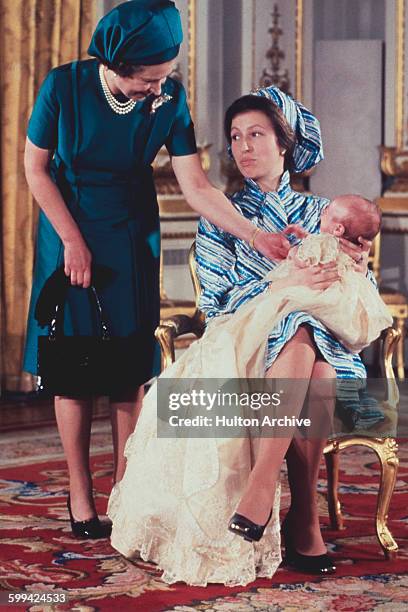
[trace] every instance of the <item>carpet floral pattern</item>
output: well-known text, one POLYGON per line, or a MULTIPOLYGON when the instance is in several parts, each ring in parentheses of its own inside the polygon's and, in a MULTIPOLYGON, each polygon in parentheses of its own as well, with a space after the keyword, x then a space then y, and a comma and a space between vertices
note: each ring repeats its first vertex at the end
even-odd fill
MULTIPOLYGON (((66 511, 67 474, 61 448, 55 429, 51 428, 3 434, 0 443, 0 500, 1 512, 0 535, 0 590, 31 593, 60 591, 68 596, 68 602, 52 608, 36 604, 10 608, 30 611, 79 609, 88 612, 103 610, 133 610, 150 612, 199 610, 215 612, 284 611, 318 611, 359 612, 373 610, 398 612, 408 610, 408 485, 408 451, 406 443, 400 443, 400 468, 389 517, 389 526, 400 547, 398 559, 392 562, 385 560, 374 533, 373 517, 375 508, 379 466, 371 452, 355 447, 341 455, 341 496, 347 529, 337 532, 329 530, 325 496, 326 488, 323 464, 319 484, 320 515, 328 548, 336 560, 338 571, 334 576, 324 579, 280 568, 272 580, 261 579, 245 587, 228 588, 221 585, 211 585, 206 588, 187 586, 183 584, 167 585, 160 581, 160 571, 152 564, 127 561, 111 548, 108 541, 81 541, 71 537, 66 511)), ((98 510, 104 514, 110 487, 111 457, 107 422, 96 422, 93 434, 92 460, 98 510)), ((289 506, 289 495, 283 474, 282 510, 289 506)))

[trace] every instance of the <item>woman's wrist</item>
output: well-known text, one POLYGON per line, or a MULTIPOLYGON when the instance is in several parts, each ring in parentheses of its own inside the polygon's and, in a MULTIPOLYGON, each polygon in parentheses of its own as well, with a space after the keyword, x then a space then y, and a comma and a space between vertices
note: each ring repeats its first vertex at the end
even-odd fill
POLYGON ((81 235, 79 231, 77 232, 70 232, 66 234, 62 232, 60 235, 61 240, 64 246, 72 246, 79 243, 83 241, 82 235, 81 235))
POLYGON ((259 227, 255 227, 252 233, 249 241, 249 245, 252 249, 256 249, 255 242, 256 239, 260 232, 262 231, 259 227))

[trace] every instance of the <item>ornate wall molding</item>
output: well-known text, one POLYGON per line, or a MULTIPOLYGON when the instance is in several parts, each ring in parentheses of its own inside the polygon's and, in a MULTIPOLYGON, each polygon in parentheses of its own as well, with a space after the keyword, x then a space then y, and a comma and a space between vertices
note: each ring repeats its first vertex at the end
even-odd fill
POLYGON ((313 0, 272 0, 252 0, 251 8, 252 18, 252 28, 251 37, 252 41, 251 56, 251 78, 252 90, 259 85, 259 76, 261 72, 259 62, 259 47, 263 48, 262 58, 267 47, 264 41, 264 34, 260 28, 266 32, 265 25, 266 14, 279 10, 279 26, 282 30, 282 39, 279 43, 279 47, 285 51, 285 64, 294 97, 303 101, 304 93, 305 63, 305 40, 313 30, 307 16, 312 13, 313 0))
POLYGON ((188 0, 188 53, 188 67, 187 90, 188 102, 193 120, 195 119, 196 115, 196 24, 196 0, 188 0))
POLYGON ((396 32, 396 37, 395 60, 396 64, 395 87, 395 144, 398 150, 401 150, 406 144, 405 134, 406 128, 404 120, 405 84, 405 29, 406 9, 405 4, 406 0, 396 0, 396 5, 395 16, 396 22, 395 26, 396 32))
POLYGON ((408 0, 387 0, 385 7, 385 45, 386 49, 385 60, 385 101, 386 115, 384 119, 385 123, 385 146, 394 147, 398 150, 402 150, 407 144, 407 96, 405 72, 406 68, 407 34, 406 21, 408 0))
MULTIPOLYGON (((284 70, 287 70, 287 78, 291 85, 291 91, 294 95, 293 87, 296 79, 295 70, 295 26, 296 0, 252 0, 252 77, 251 79, 253 88, 258 87, 260 76, 265 66, 265 55, 267 50, 273 51, 270 42, 270 38, 272 33, 272 43, 277 33, 276 27, 282 31, 279 35, 279 50, 284 52, 284 70), (275 23, 278 12, 278 24, 275 23)), ((241 34, 245 36, 246 32, 241 34)), ((283 67, 279 69, 282 71, 283 67)))
POLYGON ((270 65, 270 70, 264 67, 259 82, 259 87, 268 87, 272 85, 276 86, 289 94, 290 86, 289 72, 287 68, 283 68, 281 64, 285 59, 285 53, 280 45, 280 39, 283 35, 283 31, 280 25, 280 19, 281 15, 279 12, 278 6, 275 2, 271 15, 272 19, 272 23, 267 32, 271 35, 272 42, 271 46, 267 49, 265 56, 270 65))
POLYGON ((295 19, 295 83, 294 94, 296 99, 303 101, 303 49, 304 43, 303 39, 304 23, 304 0, 296 0, 295 19))
POLYGON ((404 208, 408 208, 408 166, 407 115, 406 109, 407 105, 405 70, 406 66, 406 41, 407 31, 406 27, 407 7, 407 0, 395 0, 394 31, 395 42, 394 51, 395 70, 394 75, 394 146, 387 146, 381 147, 381 169, 385 175, 392 178, 392 182, 384 192, 384 197, 380 199, 381 205, 384 210, 399 210, 402 203, 404 208))
POLYGON ((252 75, 251 84, 251 89, 255 89, 257 85, 256 68, 256 0, 252 0, 252 52, 251 71, 252 75))

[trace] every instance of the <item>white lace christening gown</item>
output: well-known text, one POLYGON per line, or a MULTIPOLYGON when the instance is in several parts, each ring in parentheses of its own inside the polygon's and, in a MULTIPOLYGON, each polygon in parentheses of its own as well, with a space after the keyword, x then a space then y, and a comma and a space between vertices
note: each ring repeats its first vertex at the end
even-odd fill
MULTIPOLYGON (((173 439, 157 438, 157 383, 146 394, 139 422, 126 447, 127 467, 123 480, 113 488, 109 502, 108 513, 113 522, 111 545, 128 558, 138 557, 155 563, 163 570, 162 579, 168 583, 182 581, 191 585, 204 585, 213 582, 229 585, 245 585, 259 577, 272 577, 280 563, 279 485, 276 494, 272 517, 260 543, 250 543, 228 531, 227 526, 243 492, 256 454, 256 439, 231 438, 173 439)), ((393 321, 371 282, 353 270, 349 261, 337 252, 338 242, 330 236, 315 235, 309 237, 297 254, 312 264, 340 257, 341 280, 324 291, 312 290, 306 287, 294 287, 259 295, 232 314, 217 317, 209 324, 203 337, 192 345, 161 377, 173 379, 183 378, 187 379, 206 378, 219 379, 264 377, 266 344, 269 332, 284 317, 295 309, 308 312, 324 323, 350 351, 358 352, 373 341, 393 321)), ((267 276, 272 280, 289 273, 291 262, 285 262, 267 276)))

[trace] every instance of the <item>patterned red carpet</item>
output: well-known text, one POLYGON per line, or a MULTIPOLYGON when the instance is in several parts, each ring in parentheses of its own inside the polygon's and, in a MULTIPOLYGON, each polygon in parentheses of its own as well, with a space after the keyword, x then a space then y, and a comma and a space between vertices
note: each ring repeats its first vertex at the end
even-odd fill
MULTIPOLYGON (((325 474, 322 466, 319 500, 325 540, 338 565, 338 571, 334 577, 323 580, 280 568, 272 580, 260 580, 246 587, 227 588, 217 584, 206 588, 188 587, 183 584, 170 586, 161 582, 155 566, 141 562, 131 563, 119 556, 106 541, 79 541, 71 537, 67 519, 66 502, 67 480, 65 466, 55 428, 50 428, 3 434, 0 444, 0 501, 2 517, 0 527, 1 556, 0 565, 0 587, 2 591, 35 592, 62 591, 68 596, 70 602, 58 605, 51 610, 112 610, 157 612, 175 610, 179 612, 194 610, 217 612, 282 611, 319 611, 359 612, 372 610, 400 612, 408 610, 408 485, 408 451, 406 443, 400 445, 400 469, 390 513, 390 527, 400 547, 399 559, 393 563, 385 560, 375 537, 373 521, 378 477, 378 465, 370 452, 357 449, 343 453, 341 461, 341 496, 346 522, 346 531, 337 532, 329 531, 325 498, 325 474)), ((109 488, 110 463, 108 425, 103 422, 95 423, 93 438, 93 464, 98 508, 102 514, 105 509, 109 488)), ((52 609, 44 605, 27 604, 19 607, 0 609, 40 611, 52 609)), ((283 508, 289 505, 289 495, 284 485, 283 508)))

